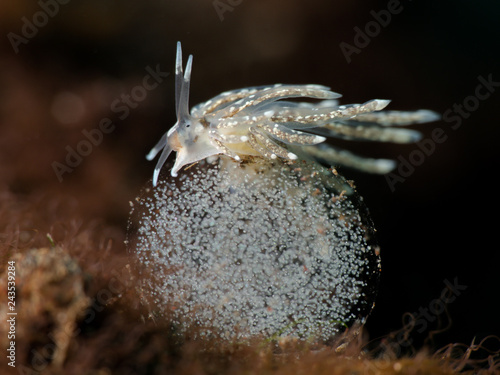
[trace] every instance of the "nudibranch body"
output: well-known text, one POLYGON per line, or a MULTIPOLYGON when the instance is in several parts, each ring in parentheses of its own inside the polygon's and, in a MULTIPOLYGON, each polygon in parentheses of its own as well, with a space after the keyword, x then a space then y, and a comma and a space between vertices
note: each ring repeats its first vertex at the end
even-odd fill
POLYGON ((247 155, 275 159, 296 160, 297 156, 292 149, 301 145, 304 152, 315 158, 324 160, 331 164, 341 164, 376 173, 386 173, 395 167, 392 161, 383 159, 375 160, 362 158, 347 152, 338 150, 326 144, 316 148, 310 147, 324 142, 326 137, 312 133, 319 131, 329 136, 347 139, 404 143, 417 141, 421 134, 413 130, 394 128, 390 125, 406 125, 434 121, 439 117, 429 109, 412 112, 396 111, 379 112, 389 104, 389 100, 374 99, 362 104, 341 105, 335 100, 342 96, 321 85, 291 85, 277 84, 272 86, 252 87, 225 92, 204 103, 197 105, 189 113, 189 91, 193 57, 189 56, 183 75, 181 45, 178 41, 175 71, 175 97, 177 122, 160 140, 147 156, 149 161, 162 151, 154 172, 153 185, 157 184, 159 173, 172 150, 178 153, 171 173, 174 178, 182 167, 215 155, 225 155, 239 161, 247 155), (307 98, 322 100, 316 104, 282 100, 294 98, 307 98))
POLYGON ((341 105, 335 100, 341 96, 320 85, 279 85, 249 88, 223 93, 189 111, 188 102, 192 57, 188 61, 183 74, 180 43, 178 44, 176 66, 176 100, 177 122, 151 151, 147 159, 152 159, 162 151, 153 176, 154 189, 147 186, 132 205, 128 243, 142 274, 138 287, 154 316, 169 319, 180 332, 190 331, 197 337, 213 337, 236 341, 259 337, 272 338, 285 336, 328 341, 344 328, 356 322, 363 323, 373 307, 380 274, 380 256, 368 210, 352 185, 333 169, 324 168, 317 160, 332 164, 342 164, 372 172, 384 173, 395 165, 391 160, 366 159, 324 144, 327 136, 358 140, 386 141, 403 143, 418 140, 419 132, 391 127, 434 120, 438 117, 428 109, 412 112, 382 111, 390 101, 376 99, 363 104, 341 105), (172 150, 178 153, 170 175, 159 178, 161 170, 172 150), (289 100, 298 98, 318 99, 316 104, 289 100))

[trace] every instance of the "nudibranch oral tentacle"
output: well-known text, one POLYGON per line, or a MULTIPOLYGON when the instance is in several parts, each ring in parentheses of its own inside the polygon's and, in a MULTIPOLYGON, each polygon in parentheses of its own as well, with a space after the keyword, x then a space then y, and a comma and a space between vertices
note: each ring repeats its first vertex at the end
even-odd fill
POLYGON ((398 111, 383 111, 390 101, 376 98, 362 104, 339 105, 336 99, 342 96, 321 85, 300 85, 278 84, 270 86, 251 87, 225 92, 204 103, 195 106, 189 112, 189 91, 193 58, 190 54, 183 73, 181 45, 178 41, 175 71, 175 98, 177 122, 160 140, 146 157, 151 161, 161 151, 153 176, 153 186, 157 185, 160 171, 172 151, 177 153, 171 175, 175 177, 182 167, 216 155, 225 155, 237 161, 247 156, 257 156, 274 159, 278 157, 287 160, 295 160, 298 156, 286 146, 300 146, 305 157, 322 160, 330 164, 341 164, 373 173, 386 173, 394 167, 394 163, 388 160, 366 159, 323 143, 326 139, 323 135, 345 139, 401 143, 416 142, 420 137, 420 133, 416 131, 391 127, 396 125, 403 126, 434 121, 440 116, 431 110, 420 110, 412 112, 398 111), (321 100, 316 104, 304 102, 298 103, 282 99, 304 98, 321 100))

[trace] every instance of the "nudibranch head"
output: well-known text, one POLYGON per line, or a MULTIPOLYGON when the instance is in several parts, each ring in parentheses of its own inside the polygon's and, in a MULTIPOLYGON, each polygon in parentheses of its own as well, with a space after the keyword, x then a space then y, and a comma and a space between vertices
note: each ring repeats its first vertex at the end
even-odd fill
POLYGON ((186 66, 185 73, 183 73, 181 44, 178 42, 175 72, 175 98, 177 122, 160 140, 147 156, 147 160, 151 160, 156 156, 159 151, 163 150, 159 160, 155 169, 153 180, 156 186, 159 173, 166 160, 173 150, 177 153, 176 161, 172 169, 171 174, 175 177, 180 168, 187 164, 193 163, 215 154, 219 153, 218 149, 210 142, 206 128, 200 120, 190 115, 189 110, 189 91, 193 57, 190 54, 186 66))
POLYGON ((160 140, 147 156, 150 161, 162 150, 154 172, 153 185, 157 184, 161 169, 172 151, 178 153, 171 174, 174 178, 182 167, 215 155, 226 155, 237 161, 248 156, 254 156, 271 159, 281 158, 287 160, 298 159, 295 149, 302 148, 301 154, 333 164, 341 164, 374 173, 386 173, 396 166, 392 160, 363 158, 325 144, 315 147, 326 140, 323 135, 352 140, 365 140, 401 143, 414 142, 420 138, 420 133, 413 130, 395 128, 390 125, 406 125, 437 120, 439 116, 430 110, 421 110, 413 112, 395 111, 381 111, 389 104, 389 100, 374 99, 362 104, 340 105, 336 99, 342 96, 321 85, 290 85, 278 84, 270 86, 252 87, 225 92, 189 110, 189 89, 193 57, 190 55, 183 73, 181 45, 178 41, 175 72, 175 95, 177 122, 160 140), (321 100, 317 104, 284 100, 293 98, 308 98, 321 100))

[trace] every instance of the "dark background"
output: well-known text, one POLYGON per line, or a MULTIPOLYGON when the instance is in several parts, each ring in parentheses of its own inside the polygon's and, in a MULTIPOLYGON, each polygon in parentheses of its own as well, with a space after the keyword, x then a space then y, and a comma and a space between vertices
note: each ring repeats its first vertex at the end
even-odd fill
MULTIPOLYGON (((0 169, 1 183, 17 194, 31 194, 49 191, 53 194, 70 194, 80 204, 82 215, 101 218, 125 231, 129 202, 151 176, 155 163, 145 161, 145 154, 175 121, 173 68, 175 59, 175 43, 181 40, 185 56, 194 54, 190 103, 196 104, 229 89, 273 83, 318 83, 344 95, 343 103, 360 103, 374 98, 393 99, 389 109, 412 110, 427 108, 442 114, 475 93, 479 75, 500 83, 499 52, 498 1, 401 1, 397 13, 348 63, 339 45, 344 42, 354 46, 355 26, 363 30, 375 13, 388 8, 387 1, 268 0, 172 1, 70 1, 59 8, 26 44, 21 44, 16 54, 7 35, 12 32, 21 36, 24 16, 29 20, 41 9, 37 2, 19 1, 0 5, 0 169), (102 118, 111 117, 117 128, 59 183, 51 163, 64 161, 67 145, 74 147, 83 139, 82 130, 95 129, 102 118), (158 65, 170 75, 121 121, 110 109, 111 102, 142 82, 146 67, 158 65), (72 92, 71 100, 57 107, 58 94, 72 92), (215 10, 227 6, 221 15, 215 10)), ((499 269, 500 258, 497 234, 498 105, 500 96, 499 88, 473 110, 457 130, 451 128, 452 123, 444 121, 416 126, 428 140, 434 128, 442 128, 448 137, 392 192, 384 176, 367 175, 340 167, 341 174, 354 180, 373 217, 381 246, 383 270, 379 296, 367 326, 372 339, 401 328, 403 314, 416 312, 441 296, 446 280, 468 286, 448 307, 448 317, 444 312, 419 337, 426 337, 435 329, 452 324, 434 339, 438 347, 451 342, 471 343, 490 335, 500 334, 499 269)), ((417 145, 343 143, 339 145, 369 156, 407 159, 417 145)))

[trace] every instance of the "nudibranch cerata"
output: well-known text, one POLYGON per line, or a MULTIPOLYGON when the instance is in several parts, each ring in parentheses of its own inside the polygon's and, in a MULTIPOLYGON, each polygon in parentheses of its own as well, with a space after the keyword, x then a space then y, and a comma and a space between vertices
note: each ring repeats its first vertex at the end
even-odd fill
MULTIPOLYGON (((238 161, 247 155, 273 159, 297 160, 297 155, 290 151, 287 146, 310 146, 325 142, 325 137, 307 132, 321 129, 329 136, 347 139, 405 143, 417 141, 421 136, 418 131, 389 127, 394 124, 403 125, 433 121, 439 117, 432 111, 422 110, 413 112, 395 111, 379 112, 389 104, 389 100, 374 99, 362 104, 341 105, 335 100, 342 96, 321 85, 289 85, 277 84, 270 86, 252 87, 225 92, 189 110, 189 91, 193 57, 189 56, 183 76, 181 46, 178 42, 175 72, 175 97, 177 122, 160 140, 147 156, 150 161, 161 151, 161 155, 154 172, 153 185, 156 185, 161 168, 172 151, 177 151, 176 160, 171 172, 174 178, 182 167, 215 155, 226 155, 238 161), (291 98, 309 98, 322 100, 316 104, 285 101, 291 98)), ((306 148, 313 156, 327 160, 333 165, 338 163, 377 173, 386 173, 394 167, 393 161, 364 159, 333 148, 325 144, 320 148, 306 148)))

